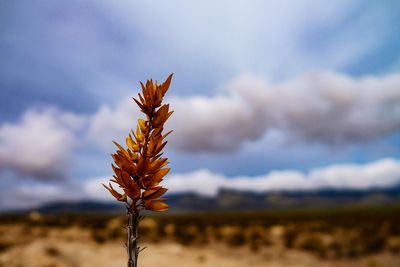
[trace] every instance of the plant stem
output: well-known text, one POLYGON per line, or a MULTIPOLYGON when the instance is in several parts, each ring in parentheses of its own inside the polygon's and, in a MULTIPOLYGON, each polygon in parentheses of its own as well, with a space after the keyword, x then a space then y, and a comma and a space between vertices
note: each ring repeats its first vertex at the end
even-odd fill
POLYGON ((127 236, 127 248, 128 262, 127 267, 137 267, 138 265, 138 258, 139 250, 137 241, 138 237, 139 217, 139 212, 137 211, 128 211, 127 216, 128 214, 127 236))

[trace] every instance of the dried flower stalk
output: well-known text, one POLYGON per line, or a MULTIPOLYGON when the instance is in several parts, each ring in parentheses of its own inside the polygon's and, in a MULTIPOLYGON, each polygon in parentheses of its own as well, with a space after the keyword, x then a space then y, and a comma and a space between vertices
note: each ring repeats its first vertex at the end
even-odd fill
POLYGON ((172 77, 172 73, 160 86, 151 80, 147 80, 146 84, 140 83, 142 88, 142 93, 138 93, 138 99, 133 99, 145 115, 145 119, 139 118, 136 130, 131 132, 126 138, 126 149, 115 141, 114 143, 118 149, 112 156, 115 162, 112 166, 114 174, 108 186, 103 185, 117 200, 126 203, 128 220, 127 227, 127 233, 128 237, 127 241, 128 267, 137 267, 139 250, 138 243, 137 244, 139 221, 141 217, 140 212, 144 210, 159 211, 167 211, 168 205, 163 202, 166 198, 159 198, 168 190, 159 185, 170 169, 165 167, 168 163, 167 158, 163 157, 163 149, 168 142, 164 140, 172 131, 165 134, 163 132, 165 123, 174 111, 169 111, 169 104, 163 104, 163 98, 169 88, 172 77), (116 191, 111 184, 111 182, 118 185, 122 192, 116 191))

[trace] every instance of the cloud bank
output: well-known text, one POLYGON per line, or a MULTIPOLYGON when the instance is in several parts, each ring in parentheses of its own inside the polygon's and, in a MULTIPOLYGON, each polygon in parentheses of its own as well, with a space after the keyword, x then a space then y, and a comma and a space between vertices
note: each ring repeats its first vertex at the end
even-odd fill
MULTIPOLYGON (((202 151, 220 152, 233 151, 239 148, 243 143, 260 139, 269 132, 279 133, 284 139, 307 142, 315 142, 329 145, 364 142, 384 137, 400 130, 400 73, 382 77, 373 77, 353 78, 343 74, 331 72, 313 72, 285 82, 272 83, 260 76, 248 75, 241 75, 222 86, 222 90, 217 95, 209 97, 205 96, 175 97, 168 98, 175 112, 167 126, 176 131, 171 137, 171 145, 183 151, 197 152, 202 151)), ((102 145, 105 141, 119 136, 120 140, 135 123, 138 116, 133 102, 123 101, 113 109, 103 105, 92 118, 88 136, 98 144, 102 145)))
MULTIPOLYGON (((192 192, 207 196, 215 196, 221 188, 259 192, 290 190, 312 190, 328 188, 341 189, 355 189, 384 188, 400 184, 400 161, 392 158, 386 158, 365 164, 340 164, 314 169, 306 173, 293 170, 276 170, 260 176, 242 176, 230 177, 203 169, 188 173, 169 175, 162 184, 169 189, 169 194, 192 192)), ((1 191, 0 198, 0 209, 6 209, 22 207, 33 207, 50 201, 91 199, 105 201, 113 201, 112 197, 100 184, 108 182, 108 176, 87 179, 81 184, 68 184, 63 183, 51 184, 41 183, 33 184, 20 184, 8 190, 1 191)))
MULTIPOLYGON (((264 175, 258 176, 246 176, 228 177, 224 175, 212 172, 206 169, 197 170, 193 172, 181 174, 172 174, 165 179, 163 186, 169 189, 168 193, 175 193, 192 192, 207 196, 215 196, 220 189, 224 188, 257 192, 262 192, 288 190, 313 190, 330 188, 331 189, 357 189, 384 188, 400 184, 400 160, 396 160, 391 158, 387 158, 361 165, 357 164, 340 164, 314 169, 306 173, 304 173, 294 170, 286 170, 272 171, 264 175)), ((104 190, 100 184, 106 182, 107 177, 90 179, 85 182, 83 187, 86 195, 90 198, 104 200, 111 200, 109 193, 104 190)))
MULTIPOLYGON (((314 72, 285 82, 273 83, 259 76, 249 75, 241 75, 222 85, 219 93, 213 96, 196 96, 184 97, 170 96, 168 100, 175 111, 166 127, 174 129, 174 134, 170 138, 170 146, 182 152, 231 152, 237 150, 246 142, 256 142, 269 136, 269 143, 276 145, 276 140, 284 144, 288 142, 315 143, 326 145, 349 144, 372 141, 400 132, 400 74, 383 77, 366 77, 358 79, 341 74, 329 72, 314 72)), ((135 124, 140 114, 131 98, 127 97, 113 108, 103 104, 92 116, 61 111, 54 108, 34 109, 27 110, 16 123, 3 123, 0 127, 0 170, 10 170, 26 176, 48 180, 67 176, 70 157, 78 138, 83 146, 89 143, 106 151, 111 149, 111 140, 123 141, 125 136, 135 124)))
POLYGON ((21 184, 8 190, 0 191, 0 210, 7 210, 22 209, 33 208, 48 202, 57 201, 74 201, 81 200, 84 195, 79 187, 62 184, 54 184, 37 183, 33 184, 21 184))
MULTIPOLYGON (((233 152, 247 142, 256 142, 264 138, 276 147, 277 143, 297 142, 305 144, 316 143, 325 145, 348 144, 372 141, 400 132, 400 74, 383 77, 366 77, 358 79, 341 74, 329 72, 314 72, 285 82, 273 83, 259 76, 249 75, 241 75, 222 85, 219 93, 213 96, 196 96, 184 97, 170 96, 168 100, 175 111, 167 127, 175 130, 170 139, 170 146, 181 152, 233 152)), ((106 151, 110 150, 112 145, 111 140, 123 141, 125 136, 136 123, 137 118, 141 115, 131 97, 127 97, 113 108, 104 104, 91 116, 60 111, 54 108, 34 109, 27 110, 18 122, 0 124, 0 170, 11 170, 22 175, 44 180, 56 179, 68 175, 70 156, 79 138, 81 146, 85 146, 89 143, 106 151)))
POLYGON ((47 108, 42 110, 34 109, 29 110, 24 113, 19 121, 12 123, 5 123, 0 126, 0 170, 9 170, 17 173, 23 176, 27 176, 41 180, 59 179, 65 177, 68 172, 70 156, 71 151, 76 143, 76 131, 84 125, 84 117, 65 112, 61 112, 53 108, 47 108))
POLYGON ((309 190, 326 188, 345 189, 365 189, 377 187, 386 187, 395 185, 400 183, 400 161, 388 158, 363 165, 351 164, 332 165, 327 167, 314 169, 307 173, 291 170, 273 171, 265 175, 251 177, 247 176, 233 177, 227 177, 223 175, 213 173, 207 170, 200 170, 190 173, 172 175, 165 180, 165 187, 170 189, 170 193, 188 192, 189 191, 198 193, 204 195, 215 195, 222 188, 226 188, 259 192, 279 190, 309 190))

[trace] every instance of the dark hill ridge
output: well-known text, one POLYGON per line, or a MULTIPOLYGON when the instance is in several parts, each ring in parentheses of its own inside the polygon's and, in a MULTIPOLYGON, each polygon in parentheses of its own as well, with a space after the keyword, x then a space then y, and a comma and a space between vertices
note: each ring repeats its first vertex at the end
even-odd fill
POLYGON ((35 210, 37 210, 43 213, 115 213, 119 213, 124 212, 124 208, 121 204, 110 202, 105 202, 86 200, 78 201, 71 202, 61 201, 51 202, 44 205, 35 210))
POLYGON ((400 186, 384 189, 350 190, 327 189, 315 191, 279 191, 262 193, 246 192, 225 189, 221 190, 216 198, 216 209, 239 210, 254 210, 277 209, 290 209, 313 208, 331 208, 343 206, 374 206, 395 204, 400 202, 400 186))
MULTIPOLYGON (((327 189, 315 191, 280 191, 259 193, 226 189, 220 190, 217 196, 213 197, 202 196, 194 193, 184 193, 166 196, 172 212, 220 211, 224 210, 229 211, 258 210, 293 209, 318 208, 330 208, 352 206, 378 206, 396 204, 400 203, 400 186, 383 189, 353 190, 349 190, 327 189)), ((41 206, 37 210, 44 213, 74 212, 79 213, 124 213, 124 205, 114 202, 85 201, 76 202, 54 202, 41 206)))

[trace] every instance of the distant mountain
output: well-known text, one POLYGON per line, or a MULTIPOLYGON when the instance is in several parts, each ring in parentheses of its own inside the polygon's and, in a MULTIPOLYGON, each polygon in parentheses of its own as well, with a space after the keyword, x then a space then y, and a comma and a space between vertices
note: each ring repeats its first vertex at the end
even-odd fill
POLYGON ((42 213, 112 213, 123 212, 123 206, 118 203, 83 200, 81 201, 68 202, 66 201, 60 201, 48 203, 40 207, 36 210, 42 213))
POLYGON ((345 206, 373 206, 386 205, 400 203, 400 186, 392 188, 384 189, 352 190, 327 189, 314 191, 281 191, 262 193, 253 193, 228 190, 221 190, 217 197, 218 208, 229 209, 252 209, 256 210, 263 209, 291 209, 314 208, 327 208, 345 206))
MULTIPOLYGON (((223 189, 214 197, 208 197, 199 195, 192 193, 184 193, 168 196, 168 202, 172 212, 220 211, 263 210, 286 209, 321 208, 331 208, 345 206, 376 206, 396 204, 400 204, 400 186, 384 189, 352 190, 347 190, 329 189, 314 191, 282 191, 259 193, 227 189, 223 189)), ((123 213, 124 205, 114 202, 109 203, 93 201, 80 201, 78 202, 57 202, 49 203, 38 208, 37 210, 44 213, 72 212, 81 213, 123 213)))

